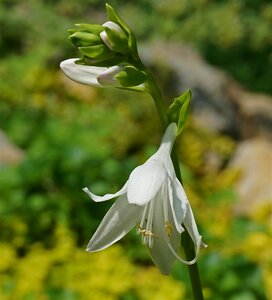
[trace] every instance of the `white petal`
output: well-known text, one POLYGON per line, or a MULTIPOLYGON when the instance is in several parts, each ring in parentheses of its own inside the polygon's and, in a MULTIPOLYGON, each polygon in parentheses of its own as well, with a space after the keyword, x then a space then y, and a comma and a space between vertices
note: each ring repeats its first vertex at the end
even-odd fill
POLYGON ((183 189, 179 181, 174 177, 173 181, 168 180, 168 189, 170 206, 172 211, 174 221, 176 228, 179 233, 182 233, 184 230, 181 224, 185 216, 187 209, 187 203, 186 198, 184 200, 184 195, 186 197, 185 193, 182 193, 183 189))
POLYGON ((105 30, 100 33, 100 37, 106 46, 111 50, 113 50, 113 45, 109 38, 108 37, 108 36, 105 30))
POLYGON ((127 192, 128 196, 128 202, 132 204, 143 205, 147 203, 154 198, 162 186, 166 178, 166 173, 165 169, 161 163, 151 157, 146 163, 134 169, 129 178, 128 183, 128 188, 127 192))
MULTIPOLYGON (((183 223, 190 236, 197 247, 197 248, 201 245, 202 241, 201 240, 202 238, 199 233, 197 227, 192 210, 190 205, 188 201, 187 204, 187 210, 183 223)), ((207 245, 203 244, 204 247, 207 245)))
POLYGON ((177 132, 177 127, 176 123, 172 123, 170 124, 169 124, 165 131, 159 150, 161 150, 163 149, 170 154, 172 150, 173 145, 175 141, 177 132))
POLYGON ((86 251, 93 252, 101 250, 106 248, 113 244, 119 240, 131 230, 136 224, 139 220, 142 209, 141 207, 129 204, 126 198, 126 194, 117 199, 105 216, 88 244, 86 251))
POLYGON ((88 194, 93 201, 98 202, 106 201, 117 197, 126 193, 127 192, 127 188, 128 182, 126 182, 124 186, 117 192, 114 194, 105 194, 104 196, 100 196, 96 195, 89 191, 90 190, 86 187, 82 189, 82 190, 88 194))
POLYGON ((118 79, 115 78, 116 75, 121 72, 124 68, 124 66, 120 65, 116 65, 109 68, 98 76, 97 79, 98 83, 105 86, 119 86, 120 88, 120 84, 118 80, 118 79))
MULTIPOLYGON (((110 21, 103 23, 103 26, 115 31, 121 33, 123 32, 120 26, 117 24, 111 21, 110 21)), ((109 49, 113 50, 111 41, 110 40, 105 30, 100 33, 100 36, 103 41, 109 49)))
POLYGON ((122 33, 123 31, 119 25, 111 21, 108 21, 104 23, 103 26, 108 28, 112 30, 114 30, 118 32, 122 33))
MULTIPOLYGON (((160 270, 162 274, 167 275, 171 272, 172 266, 175 260, 174 256, 167 245, 167 240, 169 239, 166 233, 164 218, 162 199, 156 199, 155 208, 155 212, 153 220, 153 226, 152 231, 156 236, 154 237, 153 244, 152 248, 148 248, 153 261, 160 270)), ((176 230, 175 226, 172 226, 172 230, 170 238, 170 242, 173 247, 177 252, 180 247, 180 235, 176 230)), ((175 224, 170 210, 168 210, 169 217, 169 221, 171 224, 175 224)))
POLYGON ((61 68, 67 77, 68 77, 74 81, 82 84, 94 86, 100 86, 100 85, 97 80, 97 76, 98 76, 102 73, 108 69, 105 67, 99 67, 83 65, 76 64, 75 61, 79 59, 75 58, 72 58, 74 59, 69 59, 61 62, 60 65, 61 68))

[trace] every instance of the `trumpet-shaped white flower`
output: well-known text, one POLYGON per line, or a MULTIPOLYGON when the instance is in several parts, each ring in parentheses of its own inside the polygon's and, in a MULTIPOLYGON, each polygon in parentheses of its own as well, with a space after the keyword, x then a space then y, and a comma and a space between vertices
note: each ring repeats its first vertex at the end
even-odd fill
POLYGON ((121 239, 125 235, 135 226, 142 238, 142 242, 148 247, 151 256, 154 262, 163 274, 169 274, 171 270, 173 262, 177 259, 186 264, 190 265, 195 263, 199 252, 200 246, 205 246, 199 233, 194 218, 193 213, 184 190, 176 176, 170 155, 176 137, 177 127, 175 123, 171 123, 168 127, 164 135, 160 146, 157 152, 153 155, 143 164, 134 169, 125 185, 116 194, 107 194, 103 196, 98 196, 92 193, 86 188, 82 189, 96 202, 105 201, 117 197, 118 198, 107 213, 91 239, 86 250, 92 252, 104 249, 121 239), (181 234, 185 227, 196 246, 196 257, 191 261, 186 261, 179 256, 180 242, 181 234))

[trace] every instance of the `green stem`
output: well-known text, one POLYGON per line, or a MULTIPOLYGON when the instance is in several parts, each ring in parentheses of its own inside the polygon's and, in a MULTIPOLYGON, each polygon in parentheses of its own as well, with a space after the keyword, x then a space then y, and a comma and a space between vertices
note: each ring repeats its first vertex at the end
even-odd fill
POLYGON ((166 129, 169 123, 168 118, 166 112, 166 104, 163 98, 162 93, 159 87, 153 77, 151 73, 147 72, 149 76, 149 80, 145 83, 146 86, 148 91, 152 97, 155 103, 156 107, 158 111, 159 116, 161 123, 162 126, 164 130, 166 129))
MULTIPOLYGON (((169 122, 166 112, 167 107, 165 102, 161 91, 159 87, 151 74, 149 72, 149 79, 146 83, 147 88, 155 103, 158 111, 159 117, 164 130, 168 126, 169 122)), ((200 278, 197 263, 188 266, 188 268, 192 289, 193 295, 195 300, 204 300, 203 296, 200 278)), ((182 234, 181 243, 184 250, 185 256, 188 261, 194 259, 195 255, 195 250, 194 245, 187 231, 182 234)), ((176 147, 175 144, 172 151, 172 160, 177 177, 182 184, 182 180, 176 147)))

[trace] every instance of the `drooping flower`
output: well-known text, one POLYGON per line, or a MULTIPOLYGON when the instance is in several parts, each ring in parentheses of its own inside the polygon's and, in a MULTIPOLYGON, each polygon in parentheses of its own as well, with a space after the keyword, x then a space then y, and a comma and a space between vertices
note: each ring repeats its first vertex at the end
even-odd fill
POLYGON ((183 187, 176 176, 170 155, 177 133, 177 124, 171 123, 167 128, 158 151, 147 160, 144 164, 139 166, 133 170, 124 186, 116 194, 107 194, 103 196, 98 196, 92 193, 86 188, 82 189, 96 202, 106 201, 113 198, 118 197, 103 219, 90 241, 86 250, 90 252, 98 251, 106 248, 119 240, 131 230, 135 225, 142 238, 142 243, 148 247, 151 256, 154 262, 162 273, 166 275, 170 273, 173 262, 177 259, 188 265, 194 264, 197 259, 200 247, 205 246, 199 233, 194 218, 193 213, 183 187), (192 239, 196 247, 196 257, 191 261, 187 261, 179 257, 180 239, 185 227, 192 239))

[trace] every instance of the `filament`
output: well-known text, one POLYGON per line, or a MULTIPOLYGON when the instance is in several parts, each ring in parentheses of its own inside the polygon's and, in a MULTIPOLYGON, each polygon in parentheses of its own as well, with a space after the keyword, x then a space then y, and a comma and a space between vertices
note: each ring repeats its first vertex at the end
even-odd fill
POLYGON ((153 222, 154 210, 156 198, 155 198, 153 199, 152 199, 149 205, 149 210, 147 222, 145 235, 146 241, 146 245, 147 243, 150 249, 153 245, 153 239, 152 226, 153 222))

